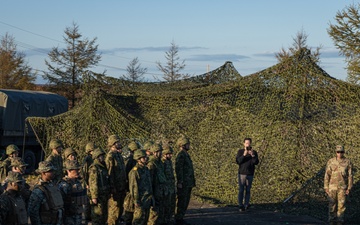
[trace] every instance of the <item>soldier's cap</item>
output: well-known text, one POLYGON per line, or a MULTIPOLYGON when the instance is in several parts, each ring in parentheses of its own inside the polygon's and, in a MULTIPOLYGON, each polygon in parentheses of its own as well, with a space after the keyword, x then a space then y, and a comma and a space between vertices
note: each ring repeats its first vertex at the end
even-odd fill
POLYGON ((39 162, 39 165, 37 170, 35 171, 40 174, 40 173, 47 172, 54 170, 58 169, 57 168, 53 166, 51 162, 47 161, 41 161, 43 162, 39 162))
POLYGON ((10 167, 24 167, 28 166, 21 157, 15 157, 11 162, 10 167))
POLYGON ((337 144, 336 149, 335 151, 338 152, 345 152, 344 147, 342 145, 338 145, 337 144))
POLYGON ((81 167, 78 161, 76 160, 66 160, 64 164, 65 164, 64 166, 64 170, 77 170, 81 168, 81 167))
POLYGON ((21 174, 17 172, 9 171, 7 178, 7 182, 12 182, 16 183, 19 182, 23 182, 24 180, 24 179, 21 174))

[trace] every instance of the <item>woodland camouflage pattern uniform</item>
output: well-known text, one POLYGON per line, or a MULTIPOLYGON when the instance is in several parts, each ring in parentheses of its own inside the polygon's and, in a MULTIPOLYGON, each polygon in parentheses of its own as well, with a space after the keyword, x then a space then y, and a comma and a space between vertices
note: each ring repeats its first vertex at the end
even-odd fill
POLYGON ((108 146, 110 150, 107 154, 105 161, 108 171, 111 190, 111 195, 108 203, 109 207, 108 224, 113 225, 117 224, 121 221, 121 217, 123 212, 123 205, 126 193, 126 176, 125 165, 124 160, 121 154, 118 150, 111 150, 110 148, 115 145, 119 145, 119 148, 121 148, 120 142, 120 138, 116 135, 111 135, 108 139, 108 146))
POLYGON ((161 160, 161 156, 162 148, 160 144, 154 144, 150 147, 150 151, 154 154, 149 157, 149 161, 147 165, 149 169, 151 175, 153 195, 155 200, 155 206, 151 207, 150 211, 150 215, 148 225, 158 225, 164 223, 165 201, 168 194, 168 190, 166 184, 166 179, 164 171, 164 166, 161 160), (155 153, 160 153, 160 156, 156 156, 155 153))
MULTIPOLYGON (((96 145, 92 142, 88 142, 85 147, 85 150, 87 154, 84 158, 82 164, 81 172, 82 176, 83 185, 87 190, 87 195, 90 196, 89 183, 89 168, 93 162, 92 156, 91 153, 97 148, 96 145)), ((90 205, 91 199, 88 199, 84 207, 85 220, 87 221, 91 221, 91 207, 90 205)))
MULTIPOLYGON (((6 191, 0 195, 0 225, 23 225, 28 224, 28 216, 25 202, 22 197, 19 191, 12 189, 6 191)), ((23 182, 24 184, 24 179, 20 173, 9 171, 7 178, 7 182, 18 183, 20 189, 23 182)))
MULTIPOLYGON (((61 194, 56 185, 51 181, 46 182, 40 178, 39 182, 35 185, 30 197, 28 209, 28 212, 32 225, 55 225, 62 224, 63 216, 63 200, 61 194)), ((39 163, 39 166, 36 172, 40 174, 44 172, 54 171, 58 168, 53 167, 51 163, 47 161, 43 161, 39 163)))
POLYGON ((13 159, 18 155, 19 149, 16 145, 12 144, 11 144, 7 146, 6 151, 7 158, 4 160, 0 162, 0 183, 4 181, 7 175, 10 170, 10 166, 13 159), (14 153, 16 156, 14 157, 13 158, 14 153))
MULTIPOLYGON (((69 225, 82 225, 82 214, 84 211, 84 205, 87 199, 86 190, 81 183, 80 178, 72 179, 66 175, 59 183, 58 186, 63 198, 65 211, 64 214, 64 224, 69 225)), ((67 160, 65 163, 65 170, 80 170, 81 166, 76 160, 67 160)))
POLYGON ((106 224, 108 216, 108 202, 110 190, 110 185, 109 180, 108 171, 104 162, 103 163, 99 161, 99 157, 105 155, 105 152, 99 147, 93 151, 93 158, 94 162, 89 169, 89 181, 90 199, 97 199, 97 204, 91 203, 91 215, 92 225, 102 225, 106 224))
POLYGON ((51 153, 47 158, 46 161, 51 162, 51 163, 56 169, 54 172, 54 176, 53 183, 56 184, 62 179, 63 175, 63 160, 61 154, 61 153, 63 146, 62 141, 57 139, 54 139, 50 141, 49 147, 52 152, 51 153), (53 153, 53 151, 55 148, 57 152, 58 151, 58 154, 53 153), (56 149, 61 149, 60 151, 58 150, 56 149))
POLYGON ((177 224, 183 224, 184 222, 183 218, 184 218, 186 211, 190 201, 191 193, 193 187, 195 187, 195 179, 193 165, 192 161, 186 149, 184 148, 189 147, 190 143, 189 139, 185 137, 180 137, 177 141, 177 145, 180 149, 176 157, 175 168, 176 175, 177 181, 177 205, 175 217, 177 224))
POLYGON ((139 143, 135 141, 131 141, 127 146, 130 152, 130 153, 129 157, 125 160, 125 168, 126 172, 127 186, 126 184, 127 191, 126 196, 124 202, 124 221, 127 225, 131 225, 133 219, 134 205, 132 199, 131 201, 131 197, 129 189, 129 179, 128 177, 129 173, 132 169, 137 163, 137 162, 134 158, 134 152, 141 149, 141 147, 139 143))
MULTIPOLYGON (((353 178, 352 165, 349 159, 344 156, 340 160, 336 157, 332 158, 327 162, 324 179, 324 187, 325 191, 329 193, 328 195, 329 203, 329 222, 333 223, 337 222, 344 223, 344 213, 346 209, 345 202, 346 204, 346 191, 350 192, 353 185, 353 178)), ((343 146, 337 144, 336 148, 336 152, 345 152, 343 146)))
POLYGON ((173 154, 173 150, 171 146, 167 145, 164 145, 162 155, 163 153, 162 161, 164 165, 164 172, 166 179, 166 184, 168 191, 168 195, 165 196, 166 199, 164 200, 165 206, 164 204, 165 210, 164 215, 165 219, 164 223, 170 223, 172 218, 173 217, 175 213, 176 203, 176 194, 175 177, 173 168, 173 164, 171 160, 172 159, 167 159, 166 156, 168 154, 173 154))
MULTIPOLYGON (((132 225, 146 225, 148 221, 150 209, 153 199, 153 193, 150 175, 150 173, 146 165, 140 164, 139 161, 131 171, 130 170, 129 177, 129 186, 131 198, 133 200, 135 207, 134 211, 132 225)), ((147 158, 146 154, 144 150, 136 150, 134 153, 134 159, 139 160, 142 158, 147 158)))

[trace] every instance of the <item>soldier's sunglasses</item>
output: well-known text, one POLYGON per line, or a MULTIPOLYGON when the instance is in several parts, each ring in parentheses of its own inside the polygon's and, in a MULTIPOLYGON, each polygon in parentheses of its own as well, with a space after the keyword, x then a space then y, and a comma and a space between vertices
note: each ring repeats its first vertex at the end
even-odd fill
POLYGON ((338 151, 335 153, 344 153, 344 151, 338 151))

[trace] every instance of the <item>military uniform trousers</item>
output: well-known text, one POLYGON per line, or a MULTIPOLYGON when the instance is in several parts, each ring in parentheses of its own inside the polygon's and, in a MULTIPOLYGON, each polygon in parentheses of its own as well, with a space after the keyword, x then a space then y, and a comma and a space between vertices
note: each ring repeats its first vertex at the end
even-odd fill
POLYGON ((64 220, 64 224, 69 225, 81 225, 82 223, 82 214, 76 214, 74 215, 70 215, 72 216, 66 215, 65 214, 64 220))
POLYGON ((107 223, 108 221, 108 225, 115 225, 119 224, 124 210, 123 205, 126 194, 126 191, 124 190, 112 194, 108 202, 108 218, 107 223))
POLYGON ((106 224, 108 216, 108 200, 109 198, 107 193, 100 193, 97 200, 98 201, 97 204, 91 204, 91 215, 92 225, 102 225, 106 224))
POLYGON ((151 208, 143 207, 135 207, 134 213, 133 214, 133 218, 132 225, 146 225, 149 219, 150 209, 151 208))
POLYGON ((165 196, 164 207, 164 223, 168 224, 172 219, 175 213, 176 203, 176 194, 174 193, 169 193, 169 194, 165 196))
POLYGON ((182 220, 184 217, 190 201, 191 195, 192 187, 185 187, 181 188, 178 188, 177 191, 177 199, 176 210, 175 219, 178 220, 182 220))
POLYGON ((165 195, 155 199, 155 206, 152 206, 150 209, 150 213, 149 218, 148 225, 159 225, 165 223, 165 206, 166 206, 165 202, 167 199, 165 195))
POLYGON ((344 213, 346 209, 345 203, 346 201, 346 193, 345 195, 346 190, 340 189, 337 190, 331 190, 330 189, 328 199, 329 197, 329 222, 336 222, 334 221, 340 222, 344 222, 344 213))

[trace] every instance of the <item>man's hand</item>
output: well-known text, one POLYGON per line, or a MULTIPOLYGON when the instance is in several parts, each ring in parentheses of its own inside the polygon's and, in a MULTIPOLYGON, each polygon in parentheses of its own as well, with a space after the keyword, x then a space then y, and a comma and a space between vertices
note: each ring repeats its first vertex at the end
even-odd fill
POLYGON ((245 146, 244 153, 244 155, 245 157, 248 153, 248 151, 245 146))
POLYGON ((328 189, 325 189, 326 194, 327 194, 329 197, 330 193, 328 189))
POLYGON ((350 191, 348 188, 345 193, 347 195, 349 195, 350 191))
POLYGON ((93 204, 95 204, 96 206, 97 202, 97 198, 93 198, 92 200, 93 204))

